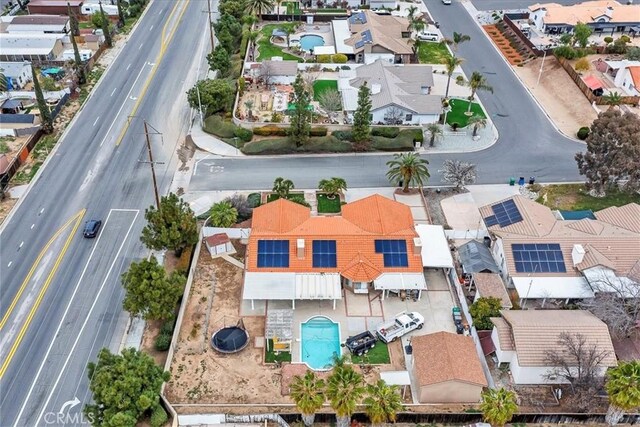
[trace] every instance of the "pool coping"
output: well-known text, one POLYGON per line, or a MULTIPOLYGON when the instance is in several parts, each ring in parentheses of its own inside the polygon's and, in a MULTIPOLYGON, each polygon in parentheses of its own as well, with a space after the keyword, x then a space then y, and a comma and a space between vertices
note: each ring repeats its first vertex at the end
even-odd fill
POLYGON ((341 357, 342 355, 342 345, 341 347, 342 339, 340 326, 340 322, 336 322, 328 316, 320 314, 318 315, 314 315, 308 318, 304 322, 300 322, 299 326, 300 340, 300 347, 299 351, 300 363, 306 365, 309 369, 313 371, 324 372, 330 371, 334 367, 324 368, 314 368, 310 366, 307 362, 303 361, 302 354, 303 347, 302 326, 304 324, 315 318, 322 317, 330 321, 339 327, 337 328, 338 334, 338 340, 339 352, 338 356, 341 357))

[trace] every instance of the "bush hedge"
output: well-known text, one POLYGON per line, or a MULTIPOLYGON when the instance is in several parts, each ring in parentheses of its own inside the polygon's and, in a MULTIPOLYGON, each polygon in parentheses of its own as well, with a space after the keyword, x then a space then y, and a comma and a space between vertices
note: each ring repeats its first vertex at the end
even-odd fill
POLYGON ((371 130, 371 135, 374 136, 379 136, 389 138, 394 138, 398 136, 400 132, 400 129, 396 127, 372 127, 371 130))
POLYGON ((326 136, 328 132, 326 127, 312 127, 310 131, 310 136, 315 137, 313 136, 319 137, 326 136))
POLYGON ((171 342, 172 336, 168 334, 161 333, 156 337, 155 344, 155 349, 158 351, 166 351, 169 349, 171 342))
POLYGON ((266 125, 261 127, 255 128, 253 130, 254 135, 267 136, 287 136, 287 128, 270 125, 266 125))
POLYGON ((251 129, 247 129, 240 127, 236 127, 234 131, 234 136, 241 139, 241 140, 245 142, 249 142, 252 140, 253 136, 253 132, 251 129))
POLYGON ((353 135, 352 131, 345 131, 340 130, 336 131, 333 131, 331 135, 336 138, 342 141, 352 141, 353 139, 353 135))
POLYGON ((166 321, 165 321, 161 329, 160 334, 172 335, 174 330, 175 320, 168 320, 166 321))
POLYGON ((259 193, 252 193, 247 196, 247 202, 251 208, 255 208, 261 205, 261 194, 259 193))
POLYGON ((150 417, 150 423, 152 427, 161 427, 166 424, 168 420, 168 416, 166 412, 162 406, 158 404, 154 409, 150 417))
POLYGON ((235 130, 236 126, 232 122, 223 120, 221 116, 217 115, 213 115, 206 118, 204 122, 204 126, 203 130, 207 133, 217 136, 221 138, 230 138, 234 137, 235 130))
POLYGON ((577 135, 578 139, 583 140, 585 140, 588 136, 590 132, 590 129, 587 127, 582 127, 578 130, 577 135))

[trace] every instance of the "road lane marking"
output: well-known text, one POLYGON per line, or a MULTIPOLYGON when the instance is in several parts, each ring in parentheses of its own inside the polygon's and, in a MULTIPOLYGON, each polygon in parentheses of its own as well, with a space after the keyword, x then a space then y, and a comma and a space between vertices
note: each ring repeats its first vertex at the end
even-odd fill
MULTIPOLYGON (((163 58, 168 44, 173 38, 181 20, 191 0, 185 0, 183 8, 179 15, 175 25, 169 34, 167 41, 165 43, 165 36, 166 30, 171 21, 172 18, 181 2, 176 2, 163 27, 161 35, 161 47, 157 57, 156 56, 155 64, 159 64, 162 59, 163 58)), ((135 115, 147 91, 150 84, 154 77, 158 67, 154 66, 151 73, 148 77, 142 90, 138 97, 130 116, 131 117, 135 115)), ((128 121, 120 133, 116 141, 116 146, 119 146, 123 139, 130 125, 130 121, 128 121)))
POLYGON ((22 248, 24 244, 24 241, 22 241, 19 246, 19 248, 22 248))
POLYGON ((8 269, 12 264, 12 261, 10 261, 7 266, 8 269))
POLYGON ((46 209, 42 208, 39 213, 38 215, 40 216, 45 210, 46 209))
POLYGON ((117 89, 117 88, 118 87, 114 88, 110 96, 112 97, 115 93, 117 89))
POLYGON ((96 123, 97 124, 100 117, 99 115, 94 122, 93 126, 95 127, 96 123))
POLYGON ((130 68, 132 64, 131 63, 127 66, 126 70, 130 70, 128 69, 130 68))
POLYGON ((80 225, 82 219, 87 209, 82 209, 79 213, 74 216, 75 224, 65 242, 65 243, 56 260, 53 267, 43 285, 34 304, 31 309, 27 318, 18 335, 15 340, 7 357, 0 368, 0 380, 6 371, 30 324, 51 282, 61 263, 64 256, 80 225))
MULTIPOLYGON (((38 265, 45 254, 53 243, 59 236, 74 220, 78 213, 72 217, 63 225, 59 228, 45 245, 34 262, 32 266, 20 287, 7 311, 0 322, 0 329, 1 331, 13 310, 34 273, 38 265)), ((44 209, 41 210, 41 214, 44 210, 44 209)))
POLYGON ((152 30, 154 26, 152 24, 149 29, 150 32, 152 30))
POLYGON ((139 47, 139 50, 141 50, 142 46, 143 48, 144 43, 141 43, 139 47))
POLYGON ((31 225, 30 229, 33 229, 35 225, 35 223, 31 225))
MULTIPOLYGON (((69 349, 67 357, 45 402, 40 413, 36 419, 36 426, 43 415, 50 401, 69 362, 71 357, 75 355, 75 349, 96 305, 118 259, 136 221, 140 210, 130 209, 117 210, 122 211, 135 212, 135 216, 131 222, 128 229, 103 281, 85 318, 80 330, 77 335, 72 347, 69 349)), ((97 241, 78 281, 57 328, 52 337, 57 337, 73 302, 91 260, 98 245, 97 241)), ((14 425, 17 426, 35 385, 44 366, 47 361, 56 338, 53 338, 44 357, 19 413, 17 417, 14 425)), ((110 215, 115 210, 111 210, 104 224, 103 233, 106 228, 110 215)))

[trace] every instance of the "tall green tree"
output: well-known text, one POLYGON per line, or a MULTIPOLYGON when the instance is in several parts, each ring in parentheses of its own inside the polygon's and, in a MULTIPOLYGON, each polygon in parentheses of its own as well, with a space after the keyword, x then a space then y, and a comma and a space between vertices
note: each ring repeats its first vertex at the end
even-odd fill
POLYGON ((337 427, 349 427, 351 416, 355 410, 357 404, 361 399, 365 392, 365 388, 363 384, 363 376, 355 371, 351 365, 341 364, 334 367, 327 381, 326 395, 329 401, 331 406, 336 413, 337 421, 337 427))
POLYGON ((633 360, 631 361, 621 361, 616 367, 612 368, 607 371, 605 388, 609 398, 609 407, 605 419, 607 423, 611 426, 617 425, 626 412, 636 410, 640 408, 640 360, 633 360))
POLYGON ((186 247, 194 245, 198 240, 198 233, 196 219, 193 212, 187 203, 181 199, 174 193, 171 193, 167 196, 162 196, 159 209, 154 206, 150 206, 145 212, 145 218, 148 222, 142 231, 141 240, 145 245, 151 249, 158 250, 169 249, 174 251, 176 256, 180 256, 182 252, 186 247))
POLYGON ((49 107, 45 101, 42 89, 38 78, 39 70, 32 64, 31 68, 35 94, 38 108, 42 125, 41 126, 42 131, 46 134, 52 133, 53 129, 53 121, 49 107))
POLYGON ((67 2, 67 12, 70 22, 69 20, 70 26, 70 32, 72 36, 80 36, 79 25, 77 18, 75 14, 72 10, 69 2, 67 2))
POLYGON ((231 67, 230 55, 223 46, 219 44, 215 48, 213 52, 211 52, 207 55, 207 59, 209 66, 211 70, 218 70, 219 72, 218 78, 223 78, 227 76, 231 67))
POLYGON ((480 405, 480 410, 482 411, 484 420, 493 426, 498 427, 502 427, 513 418, 513 416, 518 410, 517 401, 515 393, 502 388, 498 389, 487 389, 482 392, 482 401, 480 405))
POLYGON ((201 105, 204 118, 212 114, 223 111, 228 111, 231 109, 235 94, 235 90, 227 80, 221 79, 199 80, 195 86, 190 89, 187 93, 187 99, 191 108, 199 109, 201 105))
POLYGON ((248 0, 247 4, 247 8, 250 13, 257 16, 268 13, 272 11, 274 6, 274 0, 248 0))
POLYGON ((610 92, 605 95, 602 97, 606 104, 611 108, 613 108, 619 106, 622 102, 622 97, 619 92, 615 91, 614 92, 610 92))
POLYGON ((111 353, 107 348, 103 348, 98 354, 97 361, 88 364, 88 377, 90 381, 89 387, 93 395, 93 403, 85 405, 84 412, 93 426, 134 426, 144 417, 159 411, 164 411, 160 405, 160 391, 162 384, 170 378, 169 372, 165 372, 149 355, 133 348, 124 349, 121 355, 111 353))
POLYGON ((489 330, 493 328, 493 324, 490 319, 492 317, 500 317, 500 310, 502 307, 502 303, 500 299, 495 297, 480 297, 469 307, 469 311, 473 319, 473 323, 478 330, 489 330))
POLYGON ((440 124, 436 123, 430 123, 426 128, 430 135, 429 146, 433 147, 437 138, 443 134, 442 128, 440 124))
POLYGON ((105 39, 105 43, 108 47, 112 47, 113 46, 111 34, 110 29, 110 21, 108 16, 104 11, 102 6, 102 2, 99 3, 100 9, 100 13, 102 17, 102 21, 101 26, 105 39))
POLYGON ((465 42, 470 41, 470 36, 460 33, 454 32, 453 34, 453 38, 451 39, 445 39, 444 38, 443 43, 450 45, 454 46, 453 47, 454 52, 457 52, 459 45, 465 42))
POLYGON ((447 82, 445 94, 445 98, 447 100, 450 86, 450 81, 453 73, 455 72, 456 68, 464 62, 464 59, 455 56, 447 55, 442 60, 442 62, 445 66, 448 77, 447 82))
POLYGON ((315 372, 308 370, 304 376, 295 376, 290 386, 290 395, 296 406, 301 413, 303 422, 307 427, 313 426, 316 412, 320 410, 325 401, 325 396, 324 391, 325 385, 324 381, 316 376, 315 372))
POLYGON ((295 188, 294 184, 291 180, 280 177, 277 177, 274 181, 274 186, 273 184, 272 192, 276 194, 281 198, 287 198, 291 190, 295 188))
POLYGON ((589 38, 593 34, 593 29, 587 25, 579 21, 575 26, 573 30, 573 37, 576 43, 583 49, 587 47, 589 38))
POLYGON ((79 35, 79 29, 78 30, 78 34, 74 34, 74 28, 79 28, 77 18, 70 8, 70 4, 67 2, 67 6, 70 22, 71 32, 70 37, 74 53, 74 59, 76 70, 76 74, 78 78, 78 83, 81 85, 86 83, 86 79, 85 68, 82 62, 77 44, 75 37, 79 35))
POLYGON ((390 182, 395 183, 401 182, 403 187, 403 192, 408 192, 411 185, 417 185, 421 187, 425 185, 430 175, 427 167, 429 163, 426 159, 421 159, 418 153, 402 153, 395 154, 393 159, 385 163, 389 169, 386 175, 390 182))
POLYGON ((473 130, 472 136, 476 138, 479 127, 480 128, 485 128, 487 124, 487 120, 486 117, 476 114, 469 118, 468 123, 469 126, 472 126, 473 130))
POLYGON ((309 111, 310 101, 310 97, 308 91, 307 91, 301 74, 298 74, 293 85, 293 96, 294 110, 291 116, 289 131, 288 129, 289 139, 298 147, 300 147, 309 141, 311 127, 310 123, 311 117, 311 111, 309 111))
POLYGON ((223 201, 213 204, 209 211, 209 217, 211 221, 211 225, 215 227, 220 227, 227 228, 233 226, 236 222, 238 218, 238 210, 228 201, 223 201))
POLYGON ((119 22, 119 27, 123 27, 125 24, 125 19, 123 10, 122 5, 122 0, 116 0, 118 14, 119 22))
POLYGON ((352 132, 354 141, 361 144, 364 143, 369 142, 371 137, 371 131, 370 127, 371 121, 371 113, 372 105, 370 88, 367 85, 366 80, 360 87, 358 93, 358 100, 357 107, 354 113, 353 125, 352 132))
POLYGON ((333 177, 329 179, 324 179, 319 182, 318 186, 320 190, 326 193, 329 199, 335 199, 336 196, 340 194, 340 192, 347 189, 346 181, 342 178, 338 177, 333 177))
POLYGON ((122 276, 122 285, 126 292, 123 302, 124 309, 134 316, 140 316, 147 320, 167 320, 174 316, 176 305, 184 289, 186 278, 180 273, 174 272, 168 276, 163 266, 158 264, 154 256, 149 259, 131 263, 128 270, 122 276))
POLYGON ((469 103, 467 113, 470 113, 472 104, 476 94, 480 90, 489 91, 487 92, 493 93, 493 88, 487 82, 486 77, 479 72, 474 71, 466 85, 471 89, 471 93, 469 97, 469 103))
POLYGON ((381 379, 374 384, 367 386, 367 392, 368 396, 364 399, 365 411, 372 424, 380 424, 393 423, 396 421, 397 413, 403 410, 402 400, 398 386, 394 386, 387 385, 385 381, 381 379))

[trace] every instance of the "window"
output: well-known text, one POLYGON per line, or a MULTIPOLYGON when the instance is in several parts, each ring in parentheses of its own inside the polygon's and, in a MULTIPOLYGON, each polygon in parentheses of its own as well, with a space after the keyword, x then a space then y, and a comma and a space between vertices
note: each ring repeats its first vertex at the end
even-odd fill
POLYGON ((405 119, 405 121, 410 121, 408 122, 412 121, 412 114, 406 114, 405 119))
POLYGON ((384 267, 408 267, 407 245, 405 240, 375 240, 375 253, 383 253, 384 267))
POLYGON ((272 267, 279 268, 289 268, 289 240, 259 240, 258 244, 257 267, 262 268, 272 267))
POLYGON ((330 268, 334 268, 337 266, 336 255, 336 240, 314 240, 312 245, 313 253, 313 268, 321 268, 325 267, 330 268))

